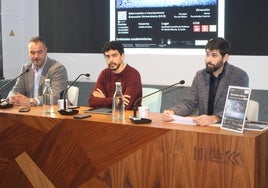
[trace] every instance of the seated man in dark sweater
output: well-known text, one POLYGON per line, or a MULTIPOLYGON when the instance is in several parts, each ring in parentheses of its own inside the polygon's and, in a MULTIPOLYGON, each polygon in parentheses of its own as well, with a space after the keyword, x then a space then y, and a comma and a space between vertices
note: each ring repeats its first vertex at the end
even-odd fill
MULTIPOLYGON (((88 103, 89 107, 96 108, 101 107, 105 107, 112 108, 112 103, 113 97, 115 90, 115 82, 121 82, 122 88, 122 92, 124 96, 124 102, 126 110, 133 109, 135 101, 141 97, 142 97, 142 88, 141 77, 138 71, 134 68, 129 65, 124 63, 124 57, 125 57, 123 45, 117 41, 110 41, 105 44, 103 48, 103 52, 108 68, 104 69, 100 74, 98 78, 97 82, 92 92, 89 97, 88 103)), ((137 106, 140 106, 141 101, 138 101, 137 106)))

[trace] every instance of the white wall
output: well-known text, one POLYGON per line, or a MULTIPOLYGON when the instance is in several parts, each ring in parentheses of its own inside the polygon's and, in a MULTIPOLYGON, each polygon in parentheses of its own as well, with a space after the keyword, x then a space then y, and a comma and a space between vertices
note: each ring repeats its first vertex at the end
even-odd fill
MULTIPOLYGON (((126 54, 126 60, 125 62, 137 68, 141 74, 143 84, 162 85, 169 85, 177 82, 183 79, 186 81, 185 85, 190 86, 194 75, 197 70, 204 68, 204 56, 196 55, 188 56, 178 55, 156 55, 126 54)), ((54 58, 65 64, 68 70, 68 75, 70 80, 74 80, 80 73, 85 73, 87 72, 91 74, 91 81, 96 81, 98 75, 101 70, 106 67, 106 64, 102 54, 66 54, 50 53, 49 56, 54 58)), ((268 56, 230 56, 229 62, 245 70, 248 74, 250 78, 250 87, 253 89, 268 89, 268 76, 265 76, 268 68, 268 56)))
MULTIPOLYGON (((4 75, 7 79, 14 78, 18 73, 22 64, 27 61, 27 42, 31 36, 38 35, 38 1, 34 0, 2 0, 2 24, 4 75), (15 37, 9 36, 11 28, 15 33, 15 37)), ((194 75, 196 71, 204 67, 204 56, 200 55, 158 55, 126 54, 126 62, 139 70, 142 76, 142 80, 143 84, 162 85, 170 85, 183 79, 187 82, 185 85, 190 86, 194 75)), ((69 80, 73 80, 81 73, 90 73, 91 77, 89 81, 96 81, 98 74, 106 65, 102 54, 83 54, 49 53, 49 56, 58 60, 66 66, 68 72, 69 80)), ((250 79, 250 87, 253 89, 268 89, 268 76, 265 76, 268 68, 268 56, 231 56, 229 62, 243 69, 248 72, 250 79)), ((79 81, 88 81, 88 80, 83 79, 79 81)))
POLYGON ((27 42, 31 36, 38 35, 39 31, 38 22, 38 0, 1 0, 1 8, 2 30, 3 52, 3 59, 4 77, 7 79, 14 78, 19 72, 21 65, 28 59, 27 54, 27 42), (15 36, 10 36, 11 29, 14 32, 15 36))

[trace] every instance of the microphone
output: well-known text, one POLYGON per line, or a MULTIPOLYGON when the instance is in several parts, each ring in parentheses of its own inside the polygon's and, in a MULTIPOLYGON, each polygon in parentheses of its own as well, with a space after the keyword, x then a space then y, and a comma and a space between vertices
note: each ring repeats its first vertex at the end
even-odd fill
POLYGON ((151 93, 147 95, 141 97, 136 100, 133 105, 133 116, 130 116, 129 118, 133 123, 138 124, 147 124, 151 123, 152 120, 151 119, 138 117, 136 116, 137 106, 138 108, 137 104, 139 101, 145 98, 155 94, 161 91, 163 91, 172 87, 176 85, 182 85, 186 82, 183 80, 181 80, 181 81, 164 88, 161 89, 157 91, 151 93))
POLYGON ((80 74, 68 87, 64 90, 63 91, 63 99, 64 109, 58 110, 58 112, 62 115, 73 115, 78 113, 80 111, 73 109, 66 109, 66 98, 67 92, 71 86, 73 86, 81 76, 85 76, 88 77, 91 75, 88 73, 84 73, 86 74, 80 74))
POLYGON ((6 102, 6 99, 2 101, 2 96, 1 98, 2 92, 3 91, 9 86, 11 86, 9 85, 18 79, 18 78, 22 76, 26 73, 29 72, 30 68, 27 68, 27 69, 15 78, 11 80, 5 84, 0 88, 0 109, 4 109, 13 107, 13 104, 8 103, 2 104, 2 103, 6 102))

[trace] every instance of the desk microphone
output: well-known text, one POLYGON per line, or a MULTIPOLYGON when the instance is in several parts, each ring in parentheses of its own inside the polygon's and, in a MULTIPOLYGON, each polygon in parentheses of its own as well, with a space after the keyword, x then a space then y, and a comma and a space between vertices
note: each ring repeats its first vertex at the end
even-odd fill
POLYGON ((80 111, 73 109, 66 109, 66 95, 69 88, 74 85, 81 76, 85 76, 88 77, 91 75, 88 73, 84 74, 80 74, 67 88, 63 91, 63 99, 64 109, 58 110, 58 112, 62 115, 73 115, 78 113, 80 111))
POLYGON ((137 104, 139 101, 145 98, 157 93, 161 91, 163 91, 176 85, 182 85, 186 82, 183 80, 181 80, 181 81, 164 88, 157 91, 151 93, 147 95, 141 97, 136 100, 133 105, 133 116, 130 116, 129 118, 133 123, 138 124, 147 124, 151 123, 152 120, 151 119, 138 117, 136 116, 137 106, 138 108, 137 104))
POLYGON ((27 68, 27 69, 15 78, 11 80, 5 84, 0 88, 0 109, 4 109, 13 107, 13 104, 8 103, 2 104, 3 103, 7 101, 5 100, 3 100, 3 102, 1 97, 2 91, 3 91, 12 83, 20 77, 26 73, 29 72, 30 68, 27 68))

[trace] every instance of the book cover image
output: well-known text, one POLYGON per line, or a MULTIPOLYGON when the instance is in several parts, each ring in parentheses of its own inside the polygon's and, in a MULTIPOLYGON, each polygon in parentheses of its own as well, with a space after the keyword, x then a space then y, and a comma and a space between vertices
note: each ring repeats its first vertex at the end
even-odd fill
POLYGON ((251 90, 250 88, 246 87, 229 86, 228 92, 224 109, 224 111, 222 119, 221 128, 233 131, 242 133, 243 131, 246 117, 248 102, 250 98, 251 90))
POLYGON ((245 123, 244 130, 249 130, 258 131, 262 131, 268 129, 268 122, 262 121, 246 121, 245 123))

